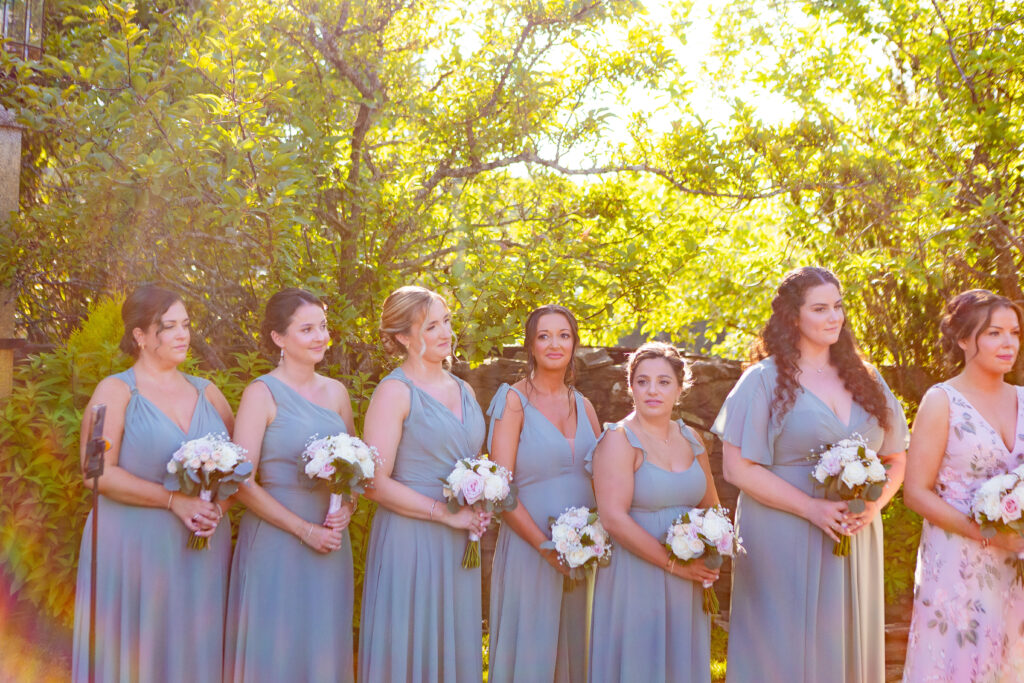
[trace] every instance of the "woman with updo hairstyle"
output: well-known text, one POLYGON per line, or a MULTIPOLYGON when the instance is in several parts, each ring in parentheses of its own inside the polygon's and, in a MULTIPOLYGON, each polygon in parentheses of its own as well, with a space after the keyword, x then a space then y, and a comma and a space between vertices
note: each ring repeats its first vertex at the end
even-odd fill
POLYGON ((518 488, 518 507, 503 513, 491 574, 489 664, 491 682, 538 681, 583 682, 585 669, 585 589, 577 586, 564 591, 564 577, 568 572, 553 549, 541 549, 541 544, 550 540, 550 519, 575 506, 596 507, 591 484, 584 467, 584 456, 592 449, 601 430, 593 405, 573 388, 575 351, 579 343, 578 324, 572 313, 563 306, 545 305, 530 313, 525 324, 526 377, 512 385, 501 384, 490 405, 491 426, 488 446, 492 458, 512 472, 518 488))
POLYGON ((457 460, 478 456, 485 437, 485 421, 470 386, 445 370, 444 363, 452 352, 452 322, 448 306, 440 295, 421 287, 406 286, 391 293, 382 306, 380 329, 385 349, 403 358, 400 366, 381 380, 371 398, 365 421, 365 439, 381 456, 373 486, 365 495, 377 503, 366 560, 359 649, 359 680, 367 683, 409 681, 480 681, 482 677, 481 585, 480 568, 464 569, 461 564, 469 530, 482 536, 491 516, 466 506, 450 513, 442 492, 442 481, 450 474, 457 460))
POLYGON ((785 275, 771 304, 773 311, 754 347, 754 361, 731 391, 712 429, 723 440, 723 468, 726 479, 741 489, 737 508, 738 530, 747 553, 734 557, 727 681, 881 683, 885 678, 882 526, 879 513, 900 486, 904 475, 907 428, 902 408, 875 368, 860 357, 845 315, 839 282, 829 270, 804 266, 785 275), (878 501, 867 502, 863 513, 853 514, 845 501, 826 500, 824 489, 811 476, 815 455, 834 443, 859 434, 888 468, 888 480, 878 501), (851 536, 849 557, 832 554, 841 535, 851 536))
POLYGON ((961 293, 948 302, 940 325, 941 343, 954 377, 933 387, 924 395, 915 419, 909 450, 904 496, 906 504, 924 517, 915 578, 915 598, 904 677, 908 683, 936 680, 1002 682, 1024 681, 1024 587, 1015 581, 1014 558, 1024 552, 1024 537, 1007 531, 986 539, 970 514, 974 494, 986 480, 1024 464, 1024 390, 1003 380, 1017 360, 1021 342, 1022 310, 1007 298, 979 288, 961 293))
POLYGON ((239 405, 235 441, 247 450, 257 475, 240 488, 235 497, 247 507, 241 521, 232 565, 223 681, 353 681, 354 675, 352 623, 354 590, 353 561, 347 528, 355 503, 347 503, 337 512, 329 514, 329 488, 305 476, 300 458, 311 438, 355 433, 350 397, 343 383, 316 372, 316 365, 322 361, 330 343, 324 302, 306 290, 291 288, 277 292, 267 302, 261 329, 263 345, 278 364, 271 372, 254 380, 244 391, 239 405))
POLYGON ((716 581, 719 573, 700 562, 678 563, 664 546, 665 534, 677 517, 693 508, 704 508, 720 504, 705 448, 698 433, 671 415, 687 385, 685 362, 673 346, 651 341, 638 348, 629 358, 627 380, 635 409, 623 420, 606 428, 588 459, 600 518, 615 545, 609 566, 599 569, 594 598, 589 678, 594 683, 627 681, 710 682, 710 617, 703 613, 703 583, 716 581))
MULTIPOLYGON (((110 446, 104 455, 104 472, 99 479, 95 637, 95 679, 103 681, 181 681, 212 682, 220 680, 231 539, 230 523, 221 523, 222 507, 163 487, 167 464, 183 441, 231 431, 234 420, 229 406, 221 392, 209 381, 182 373, 178 367, 187 359, 191 332, 189 317, 180 296, 152 285, 138 288, 128 296, 122 307, 124 334, 119 348, 136 360, 128 370, 103 379, 96 388, 84 413, 81 441, 83 469, 93 406, 106 405, 103 436, 110 446), (186 546, 193 533, 210 539, 209 549, 199 552, 186 546)), ((77 579, 73 647, 72 681, 89 681, 89 641, 92 532, 90 512, 81 541, 77 579)))

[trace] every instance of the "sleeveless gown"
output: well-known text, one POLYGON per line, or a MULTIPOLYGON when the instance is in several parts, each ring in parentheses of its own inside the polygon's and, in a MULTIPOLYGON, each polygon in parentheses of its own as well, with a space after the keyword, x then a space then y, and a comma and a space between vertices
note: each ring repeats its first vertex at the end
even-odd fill
MULTIPOLYGON (((884 679, 884 611, 882 525, 880 517, 851 538, 851 553, 847 558, 833 556, 834 542, 806 519, 762 504, 741 491, 737 507, 738 533, 747 552, 734 558, 728 654, 727 681, 738 683, 881 683, 884 679)), ((891 425, 884 432, 872 416, 854 401, 848 424, 844 424, 826 404, 812 393, 798 388, 796 400, 780 421, 771 414, 777 375, 773 357, 749 367, 726 399, 712 429, 722 440, 741 448, 741 456, 761 465, 812 497, 823 497, 823 490, 810 475, 814 463, 808 457, 825 446, 858 433, 881 457, 906 450, 908 431, 902 407, 875 371, 886 397, 891 425)))
MULTIPOLYGON (((618 683, 626 681, 649 681, 689 683, 710 683, 710 617, 703 613, 703 586, 699 583, 673 576, 617 544, 613 549, 610 565, 598 571, 594 602, 589 674, 591 683, 618 683)), ((662 543, 669 527, 679 515, 698 505, 706 492, 706 477, 696 456, 690 468, 673 473, 649 462, 639 439, 626 425, 619 423, 608 427, 601 438, 610 431, 622 428, 630 444, 641 451, 644 460, 634 474, 634 490, 630 516, 646 531, 662 543)), ((689 441, 695 456, 704 450, 685 424, 678 421, 682 434, 689 441)))
MULTIPOLYGON (((1024 588, 1014 583, 1013 553, 991 546, 984 548, 979 542, 944 530, 924 520, 915 579, 915 600, 903 681, 910 683, 933 681, 974 681, 978 683, 1012 683, 1024 680, 1024 588)), ((977 488, 993 475, 1005 473, 1024 462, 1024 388, 1017 386, 1017 421, 1013 446, 1008 451, 1000 435, 954 387, 944 382, 936 385, 948 395, 950 411, 947 443, 936 482, 938 496, 967 516, 977 488)))
MULTIPOLYGON (((105 682, 166 681, 214 682, 220 679, 231 533, 229 522, 223 519, 205 550, 189 550, 186 545, 191 533, 173 513, 161 507, 145 507, 121 503, 101 495, 98 502, 96 649, 96 680, 105 682)), ((118 466, 138 477, 162 485, 168 460, 184 441, 227 432, 220 415, 204 395, 209 381, 185 375, 200 395, 187 433, 138 392, 133 368, 113 376, 128 384, 131 394, 126 410, 118 466)), ((81 540, 77 579, 73 647, 72 681, 88 680, 91 538, 91 512, 81 540)))
MULTIPOLYGON (((338 550, 324 555, 301 543, 297 537, 246 510, 242 518, 232 564, 225 649, 224 681, 268 682, 287 681, 329 682, 353 680, 352 626, 354 581, 352 555, 347 529, 338 550)), ((300 457, 310 438, 348 431, 340 415, 305 398, 277 378, 267 374, 254 381, 262 381, 272 393, 277 413, 264 434, 258 471, 258 482, 272 497, 301 518, 322 525, 329 506, 329 491, 323 483, 315 483, 299 470, 300 457)))
MULTIPOLYGON (((411 518, 378 506, 373 520, 366 563, 359 646, 359 680, 366 683, 412 681, 480 682, 482 675, 481 582, 480 569, 465 569, 460 565, 468 538, 465 530, 455 530, 439 522, 411 518)), ((427 496, 443 502, 441 478, 447 478, 458 459, 477 457, 484 440, 486 428, 481 409, 460 379, 452 377, 460 384, 462 411, 461 421, 439 401, 420 389, 398 368, 381 381, 401 381, 410 388, 410 412, 405 420, 391 475, 395 480, 427 496)))
MULTIPOLYGON (((550 566, 537 551, 507 526, 501 525, 492 567, 490 605, 490 681, 494 683, 555 681, 581 683, 584 675, 585 637, 585 587, 581 585, 563 593, 563 576, 550 566)), ((571 443, 521 392, 505 383, 498 390, 488 410, 493 435, 494 421, 503 417, 509 390, 518 394, 524 410, 514 475, 520 502, 540 529, 550 536, 550 520, 573 506, 596 507, 592 487, 584 468, 586 455, 596 443, 582 395, 574 391, 577 420, 575 439, 571 443)))

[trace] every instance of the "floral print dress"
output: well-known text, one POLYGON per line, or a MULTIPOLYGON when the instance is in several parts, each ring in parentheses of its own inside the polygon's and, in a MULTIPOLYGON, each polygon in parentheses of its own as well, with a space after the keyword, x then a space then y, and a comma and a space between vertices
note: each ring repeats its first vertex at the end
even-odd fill
MULTIPOLYGON (((916 570, 914 607, 903 681, 909 683, 939 681, 985 683, 1024 681, 1024 589, 1015 584, 1011 553, 944 530, 924 520, 916 570)), ((937 384, 949 399, 949 430, 946 449, 934 489, 942 499, 967 516, 976 490, 986 479, 1009 470, 1024 461, 1024 387, 1017 387, 1017 423, 1013 446, 1008 450, 1000 435, 955 388, 945 383, 937 384)))

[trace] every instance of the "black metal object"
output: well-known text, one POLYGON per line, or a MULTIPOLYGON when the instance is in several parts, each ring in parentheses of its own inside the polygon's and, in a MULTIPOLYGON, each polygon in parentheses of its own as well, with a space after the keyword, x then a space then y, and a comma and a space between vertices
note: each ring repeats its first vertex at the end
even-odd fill
POLYGON ((107 449, 107 443, 103 436, 106 406, 102 404, 93 407, 90 437, 86 445, 84 472, 86 479, 92 479, 92 524, 90 582, 89 645, 88 677, 89 683, 95 682, 95 627, 97 572, 98 506, 98 483, 104 469, 104 454, 107 449))
POLYGON ((31 59, 36 60, 41 59, 45 28, 44 23, 46 5, 44 0, 2 0, 2 12, 0 12, 0 25, 5 49, 27 60, 31 59))

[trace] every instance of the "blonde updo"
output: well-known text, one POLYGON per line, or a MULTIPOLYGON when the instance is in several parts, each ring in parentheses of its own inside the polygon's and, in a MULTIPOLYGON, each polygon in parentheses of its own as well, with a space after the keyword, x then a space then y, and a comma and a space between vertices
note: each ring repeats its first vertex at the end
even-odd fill
POLYGON ((383 346, 388 355, 403 356, 408 355, 408 350, 397 338, 397 334, 409 335, 414 325, 423 320, 432 302, 439 301, 447 307, 446 301, 437 293, 420 286, 403 286, 391 293, 384 302, 381 313, 380 330, 383 346))

